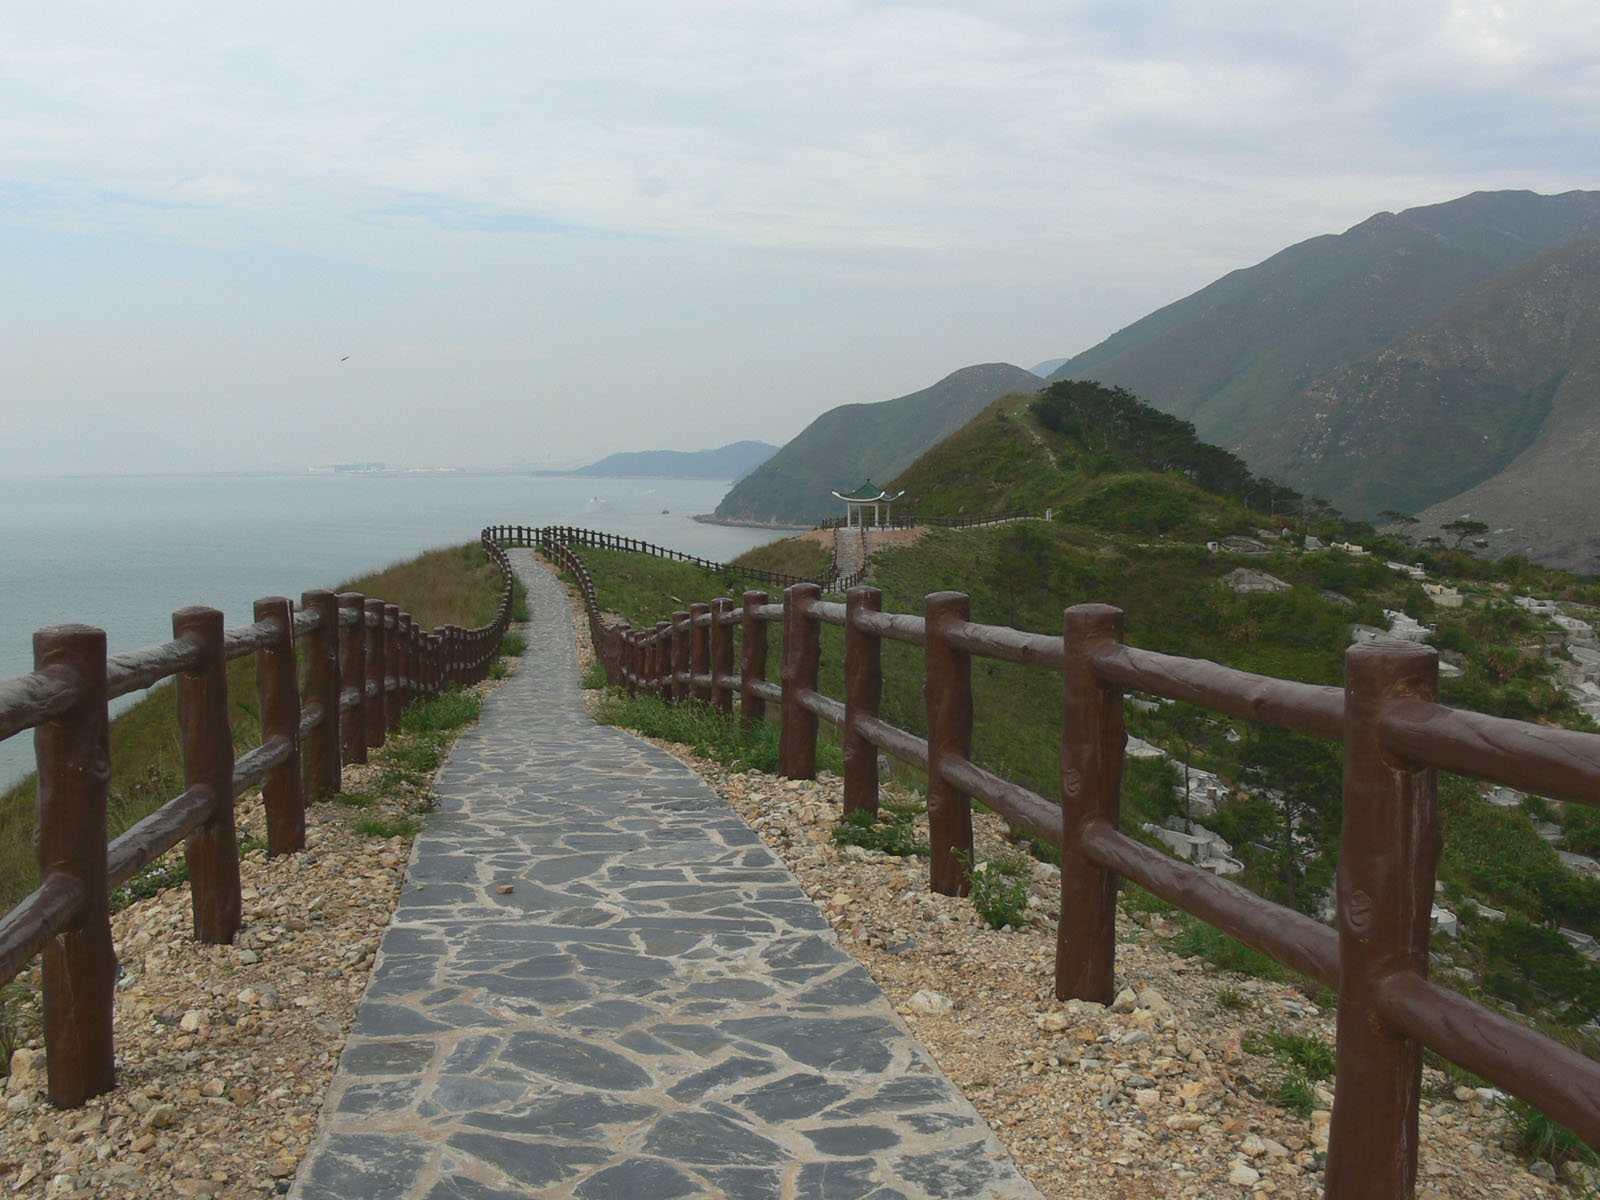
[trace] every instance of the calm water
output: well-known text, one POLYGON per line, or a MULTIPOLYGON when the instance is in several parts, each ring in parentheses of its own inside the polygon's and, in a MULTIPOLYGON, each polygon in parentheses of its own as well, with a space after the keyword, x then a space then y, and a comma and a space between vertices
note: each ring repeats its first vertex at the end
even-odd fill
MULTIPOLYGON (((171 638, 170 612, 193 603, 222 608, 230 626, 250 622, 255 598, 327 587, 434 547, 470 542, 486 524, 571 524, 615 532, 720 561, 776 536, 771 532, 697 524, 692 515, 711 511, 729 486, 724 482, 481 475, 375 475, 371 476, 213 476, 0 480, 0 679, 32 670, 31 632, 44 625, 73 621, 104 627, 113 654, 171 638)), ((8 785, 32 766, 32 737, 21 735, 0 744, 0 786, 8 785)))

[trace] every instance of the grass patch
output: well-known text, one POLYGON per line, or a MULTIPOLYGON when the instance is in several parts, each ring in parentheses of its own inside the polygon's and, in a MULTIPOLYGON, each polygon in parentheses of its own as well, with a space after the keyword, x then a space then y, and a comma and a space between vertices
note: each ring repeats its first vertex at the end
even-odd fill
POLYGON ((409 839, 415 836, 422 828, 422 821, 416 816, 402 814, 393 816, 373 815, 354 817, 347 824, 352 831, 364 836, 387 839, 396 837, 409 839))
POLYGON ((1273 1103, 1308 1118, 1316 1105, 1315 1084, 1334 1077, 1335 1050, 1319 1038, 1288 1034, 1274 1029, 1245 1038, 1242 1047, 1246 1052, 1273 1059, 1282 1073, 1267 1092, 1273 1103))
POLYGON ((878 818, 862 810, 846 814, 833 830, 832 838, 836 845, 856 845, 898 857, 926 857, 930 852, 928 844, 916 836, 912 813, 906 811, 881 810, 878 818))
MULTIPOLYGON (((772 722, 752 723, 694 701, 672 704, 656 697, 629 697, 619 692, 609 692, 601 701, 595 713, 598 722, 629 728, 646 736, 685 745, 696 754, 739 771, 757 770, 776 775, 778 768, 778 729, 772 722)), ((819 741, 817 760, 818 769, 839 772, 843 769, 842 754, 837 746, 819 741)))
POLYGON ((806 537, 795 537, 778 540, 748 550, 731 560, 730 565, 764 570, 801 578, 819 578, 833 567, 832 539, 825 542, 806 537))
POLYGON ((1299 978, 1291 970, 1264 954, 1239 942, 1195 917, 1180 912, 1176 918, 1181 932, 1163 940, 1169 949, 1180 956, 1200 958, 1220 968, 1240 974, 1273 981, 1289 981, 1299 978))
POLYGON ((1020 853, 1008 852, 999 855, 969 873, 972 901, 981 918, 993 929, 1021 928, 1027 922, 1027 891, 1031 870, 1028 858, 1020 853))
MULTIPOLYGON (((1586 1167, 1600 1169, 1600 1157, 1574 1133, 1553 1121, 1541 1111, 1520 1100, 1513 1098, 1506 1101, 1508 1122, 1517 1152, 1531 1162, 1541 1160, 1558 1170, 1571 1161, 1586 1167)), ((1597 1189, 1591 1186, 1577 1188, 1577 1195, 1593 1197, 1597 1189)))

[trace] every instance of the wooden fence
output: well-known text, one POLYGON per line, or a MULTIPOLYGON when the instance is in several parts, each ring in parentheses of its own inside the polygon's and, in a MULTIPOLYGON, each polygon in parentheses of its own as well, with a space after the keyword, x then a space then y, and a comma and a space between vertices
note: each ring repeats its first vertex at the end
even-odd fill
POLYGON ((298 613, 286 597, 257 600, 252 625, 225 630, 221 610, 191 606, 173 614, 174 641, 108 657, 105 631, 82 625, 50 626, 34 634, 35 671, 0 681, 0 739, 35 730, 38 795, 36 842, 42 885, 0 920, 0 986, 10 981, 38 955, 42 957, 43 1013, 49 1099, 60 1108, 76 1107, 113 1086, 112 999, 117 968, 109 920, 108 895, 182 840, 186 842, 195 938, 208 943, 231 943, 242 914, 234 796, 259 783, 263 790, 270 856, 287 854, 305 846, 305 796, 339 791, 341 762, 366 762, 368 748, 382 746, 410 701, 485 678, 512 616, 512 572, 503 550, 485 529, 480 544, 505 576, 502 597, 493 621, 472 630, 449 624, 425 632, 395 605, 357 593, 305 592, 298 613), (108 843, 106 816, 111 771, 108 702, 175 677, 186 790, 108 843), (235 758, 230 724, 226 663, 255 654, 263 744, 235 758))
MULTIPOLYGON (((1014 510, 1000 513, 953 517, 940 517, 911 514, 898 515, 874 522, 864 528, 881 529, 900 529, 922 526, 959 529, 1006 523, 1042 516, 1037 510, 1014 510)), ((831 529, 854 527, 847 516, 824 518, 818 528, 831 529)))
POLYGON ((546 530, 543 548, 575 573, 610 682, 629 691, 703 702, 761 720, 769 703, 781 706, 780 772, 788 778, 813 778, 820 720, 842 730, 845 812, 877 812, 879 750, 927 772, 932 889, 965 895, 972 852, 971 799, 1062 850, 1061 899, 1055 978, 1056 996, 1108 1003, 1114 998, 1116 885, 1124 877, 1337 993, 1337 1084, 1325 1185, 1329 1200, 1408 1200, 1414 1194, 1423 1047, 1431 1047, 1600 1146, 1600 1064, 1427 979, 1430 915, 1441 835, 1436 806, 1436 770, 1446 770, 1565 801, 1600 806, 1600 737, 1447 708, 1437 702, 1438 653, 1431 647, 1390 641, 1351 646, 1343 689, 1281 680, 1127 646, 1121 610, 1091 603, 1068 608, 1059 637, 971 622, 968 597, 952 591, 928 595, 923 616, 884 612, 877 588, 852 587, 844 604, 823 601, 816 583, 790 585, 779 604, 760 591, 691 606, 646 629, 609 624, 600 615, 586 570, 557 530, 546 530), (1343 820, 1334 929, 1139 842, 1119 831, 1124 748, 1123 698, 1126 691, 1147 693, 1341 742, 1344 749, 1343 820), (1027 664, 1062 673, 1064 694, 1060 797, 1047 800, 972 763, 972 658, 1027 664), (884 639, 924 648, 927 737, 896 728, 879 717, 884 639), (818 692, 820 626, 843 627, 845 695, 842 701, 818 692), (781 626, 780 683, 767 681, 768 625, 781 626))

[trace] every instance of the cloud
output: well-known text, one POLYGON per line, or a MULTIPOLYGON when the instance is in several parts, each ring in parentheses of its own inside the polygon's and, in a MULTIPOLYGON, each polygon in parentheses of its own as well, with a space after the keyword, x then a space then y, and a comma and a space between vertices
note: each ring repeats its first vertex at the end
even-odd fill
MULTIPOLYGON (((130 362, 136 380, 36 363, 0 376, 0 391, 53 386, 53 404, 88 408, 116 391, 180 420, 170 396, 201 388, 214 421, 236 430, 271 388, 299 387, 366 420, 388 393, 420 404, 449 390, 453 410, 488 417, 553 388, 577 396, 544 423, 561 456, 607 450, 618 429, 580 419, 602 401, 640 413, 628 432, 693 448, 739 436, 786 437, 823 407, 911 391, 968 362, 1071 354, 1147 311, 1306 236, 1343 229, 1375 211, 1443 200, 1482 187, 1592 187, 1600 176, 1600 7, 1584 2, 1194 3, 733 3, 448 6, 410 2, 321 5, 292 0, 262 9, 196 3, 12 5, 0 9, 0 240, 9 248, 3 317, 38 347, 77 344, 94 360, 130 362), (368 396, 283 366, 326 334, 331 344, 367 343, 370 367, 368 396), (227 365, 249 345, 253 377, 242 388, 227 365), (690 409, 718 427, 702 438, 682 423, 690 409)), ((425 456, 449 441, 407 429, 425 456)))

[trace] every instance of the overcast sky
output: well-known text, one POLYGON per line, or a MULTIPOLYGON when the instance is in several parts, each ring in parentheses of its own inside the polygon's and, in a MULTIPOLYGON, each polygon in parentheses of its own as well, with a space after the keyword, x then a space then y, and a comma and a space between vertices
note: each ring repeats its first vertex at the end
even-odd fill
POLYGON ((708 447, 747 437, 783 442, 826 408, 914 392, 965 364, 1005 360, 1024 367, 1082 350, 1147 312, 1310 235, 1341 231, 1370 215, 1499 187, 1555 191, 1600 186, 1600 4, 1586 0, 1013 2, 914 4, 829 2, 519 3, 86 3, 9 0, 0 9, 0 429, 7 471, 257 469, 372 458, 398 465, 558 464, 627 449, 708 447))

